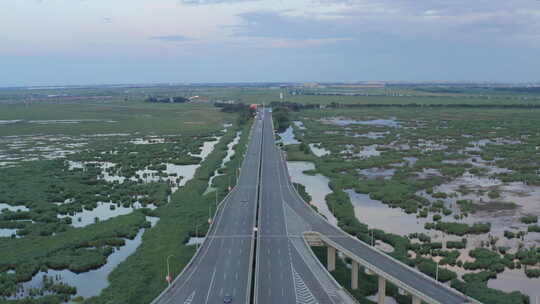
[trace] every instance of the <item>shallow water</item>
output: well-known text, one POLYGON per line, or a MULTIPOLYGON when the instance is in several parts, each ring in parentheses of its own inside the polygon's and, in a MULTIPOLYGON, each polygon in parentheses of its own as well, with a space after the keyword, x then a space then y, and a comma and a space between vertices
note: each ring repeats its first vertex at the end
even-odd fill
MULTIPOLYGON (((122 215, 130 214, 135 210, 143 207, 138 203, 133 204, 133 207, 127 207, 119 206, 110 202, 105 202, 103 203, 99 203, 97 207, 92 210, 84 210, 73 215, 58 215, 58 218, 62 218, 69 217, 72 219, 72 226, 77 228, 84 227, 88 225, 96 223, 95 219, 98 218, 100 222, 122 215), (115 209, 111 210, 111 205, 115 205, 115 209)), ((158 208, 153 204, 149 204, 145 207, 152 209, 158 208)))
POLYGON ((319 173, 313 176, 304 174, 303 171, 311 170, 315 169, 315 165, 310 162, 290 161, 287 162, 289 173, 293 182, 302 184, 306 187, 306 191, 312 198, 311 204, 315 205, 320 213, 326 217, 331 224, 337 225, 337 221, 333 214, 329 210, 325 199, 326 195, 332 192, 328 185, 329 179, 319 173))
POLYGON ((28 211, 30 210, 26 207, 21 205, 15 206, 10 205, 5 203, 0 203, 0 213, 5 209, 6 209, 13 212, 24 211, 28 211))
POLYGON ((213 137, 213 140, 211 141, 206 141, 204 142, 202 147, 201 148, 201 152, 198 154, 192 154, 190 155, 198 157, 202 158, 202 161, 201 162, 205 160, 208 155, 212 152, 216 144, 220 142, 218 141, 222 138, 220 137, 213 137))
POLYGON ((293 121, 294 125, 300 129, 301 130, 307 129, 306 128, 303 123, 302 121, 293 121))
POLYGON ((62 158, 70 154, 78 152, 81 148, 86 146, 88 140, 84 137, 57 136, 45 135, 41 136, 31 135, 26 135, 22 136, 6 136, 0 137, 0 145, 4 145, 5 150, 0 150, 0 159, 7 160, 16 160, 15 164, 22 161, 29 161, 41 159, 51 159, 62 158))
POLYGON ((374 144, 374 145, 363 146, 361 151, 360 152, 355 154, 354 156, 362 158, 367 158, 375 156, 380 156, 381 153, 382 152, 377 150, 378 145, 374 144))
POLYGON ((0 228, 0 237, 11 237, 12 235, 16 235, 17 229, 0 228))
POLYGON ((401 123, 397 121, 395 117, 388 119, 384 119, 362 120, 357 120, 342 118, 331 118, 320 120, 324 122, 341 126, 345 126, 353 124, 365 125, 384 126, 397 128, 401 126, 401 123))
POLYGON ((532 304, 540 303, 540 278, 527 278, 525 274, 523 269, 518 269, 510 270, 508 269, 503 272, 497 275, 497 279, 492 279, 488 281, 488 287, 494 288, 508 292, 516 291, 520 291, 525 294, 529 296, 532 304))
POLYGON ((359 173, 363 175, 368 179, 379 179, 381 178, 386 179, 390 179, 394 174, 396 170, 396 169, 373 168, 372 168, 368 168, 370 169, 362 169, 358 170, 359 173))
POLYGON ((346 136, 357 137, 363 137, 371 139, 378 139, 383 138, 391 132, 367 132, 369 133, 365 133, 359 134, 360 133, 350 134, 346 134, 346 136))
MULTIPOLYGON (((107 263, 103 266, 97 269, 82 273, 77 274, 69 270, 49 270, 45 272, 39 272, 29 281, 21 284, 25 289, 30 288, 41 288, 44 275, 56 277, 60 276, 62 281, 77 288, 77 296, 82 296, 86 298, 99 295, 108 285, 108 275, 122 262, 135 252, 142 242, 142 235, 146 229, 140 229, 134 240, 125 239, 125 245, 114 251, 107 259, 107 263)), ((146 217, 151 223, 153 227, 160 218, 153 217, 146 217)))
MULTIPOLYGON (((393 298, 389 296, 387 296, 386 295, 384 304, 398 304, 398 302, 393 298)), ((374 302, 378 302, 378 293, 377 293, 374 295, 366 297, 367 299, 372 301, 374 302)))
MULTIPOLYGON (((227 153, 220 165, 220 168, 224 168, 226 164, 230 161, 235 154, 235 152, 234 147, 239 143, 242 132, 241 133, 240 131, 236 133, 236 137, 227 145, 227 153)), ((205 194, 209 193, 215 190, 216 189, 212 187, 212 183, 215 177, 222 175, 218 173, 219 169, 216 169, 213 174, 210 178, 208 182, 208 186, 204 193, 205 194)))
POLYGON ((0 120, 0 125, 4 125, 17 123, 23 121, 21 120, 0 120))
POLYGON ((86 122, 101 122, 112 123, 116 123, 116 121, 111 120, 91 119, 80 119, 78 120, 31 120, 27 122, 29 123, 40 124, 44 125, 49 124, 76 124, 86 122))
POLYGON ((237 132, 235 137, 232 142, 230 142, 227 146, 227 153, 224 159, 223 159, 220 167, 223 168, 227 162, 229 162, 234 155, 235 153, 234 147, 239 143, 242 132, 238 131, 240 132, 237 132))
MULTIPOLYGON (((135 172, 135 175, 129 179, 133 181, 138 181, 140 180, 145 183, 164 181, 167 181, 173 183, 171 189, 173 193, 177 191, 179 187, 183 186, 194 177, 196 171, 200 166, 200 164, 188 165, 178 165, 166 163, 166 168, 161 172, 166 173, 167 176, 160 176, 158 171, 152 170, 146 168, 135 172)), ((70 161, 68 161, 70 170, 77 168, 84 168, 84 165, 92 163, 97 164, 101 167, 101 178, 108 182, 117 182, 121 184, 126 180, 126 177, 109 173, 107 169, 117 166, 116 164, 109 162, 89 162, 85 163, 70 161)))
POLYGON ((407 162, 409 166, 413 166, 418 160, 418 158, 416 157, 404 157, 403 159, 407 162))
POLYGON ((300 142, 296 139, 294 134, 294 130, 292 126, 289 126, 284 132, 280 133, 278 133, 278 135, 281 139, 277 141, 283 143, 284 145, 299 144, 300 142))
POLYGON ((404 236, 416 232, 425 232, 429 234, 435 234, 435 231, 426 231, 424 228, 424 224, 429 221, 425 219, 417 219, 415 214, 405 214, 400 208, 391 208, 380 201, 371 199, 368 194, 357 193, 353 190, 345 190, 349 197, 354 208, 355 214, 359 221, 368 225, 372 228, 380 229, 390 233, 392 233, 404 236))
POLYGON ((150 137, 146 138, 137 138, 133 140, 130 141, 130 143, 138 145, 155 144, 161 144, 165 142, 165 140, 164 138, 154 137, 150 137))
POLYGON ((204 242, 205 238, 206 237, 191 237, 187 243, 185 244, 188 246, 196 245, 200 245, 204 242))
POLYGON ((311 150, 317 157, 321 157, 327 155, 328 155, 332 152, 323 147, 319 144, 316 144, 310 143, 309 146, 311 150))

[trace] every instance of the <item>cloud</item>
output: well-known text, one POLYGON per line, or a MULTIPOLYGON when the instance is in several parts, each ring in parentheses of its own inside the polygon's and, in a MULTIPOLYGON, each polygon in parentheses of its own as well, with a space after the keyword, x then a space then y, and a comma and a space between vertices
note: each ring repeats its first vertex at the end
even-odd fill
POLYGON ((377 33, 383 36, 394 36, 406 39, 430 39, 496 47, 540 47, 540 21, 537 1, 516 0, 511 2, 491 0, 477 0, 473 2, 466 0, 434 0, 427 3, 423 1, 393 0, 313 0, 313 6, 307 10, 253 11, 237 14, 241 21, 234 29, 234 35, 238 36, 298 39, 344 38, 360 38, 367 34, 377 33))
POLYGON ((191 41, 192 39, 188 37, 180 35, 165 35, 163 36, 153 36, 149 38, 152 40, 158 40, 168 42, 180 42, 191 41))
POLYGON ((344 24, 341 22, 335 22, 332 20, 318 20, 311 17, 301 16, 288 16, 286 11, 282 12, 260 11, 240 14, 238 15, 243 21, 237 26, 233 27, 234 35, 242 37, 259 37, 274 38, 297 39, 338 39, 349 38, 351 33, 340 29, 344 24))

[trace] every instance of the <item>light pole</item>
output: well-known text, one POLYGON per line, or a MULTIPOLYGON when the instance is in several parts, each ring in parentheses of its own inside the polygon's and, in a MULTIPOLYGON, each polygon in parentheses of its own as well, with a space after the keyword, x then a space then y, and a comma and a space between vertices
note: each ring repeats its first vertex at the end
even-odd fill
MULTIPOLYGON (((436 281, 438 281, 439 271, 439 261, 437 260, 435 260, 436 264, 436 270, 435 277, 436 281)), ((435 258, 433 256, 433 249, 430 249, 430 254, 431 258, 435 258)))
POLYGON ((211 204, 209 204, 209 208, 208 212, 209 210, 208 217, 208 223, 210 224, 212 223, 211 210, 211 204))
POLYGON ((172 278, 170 274, 170 270, 169 259, 170 257, 175 256, 171 254, 171 255, 168 256, 166 260, 167 264, 167 275, 166 279, 169 285, 171 284, 172 278))
POLYGON ((196 250, 197 252, 199 247, 198 232, 198 226, 199 226, 196 222, 195 227, 195 238, 197 239, 196 244, 196 250))
POLYGON ((436 265, 436 281, 438 281, 439 271, 439 263, 437 260, 436 265))

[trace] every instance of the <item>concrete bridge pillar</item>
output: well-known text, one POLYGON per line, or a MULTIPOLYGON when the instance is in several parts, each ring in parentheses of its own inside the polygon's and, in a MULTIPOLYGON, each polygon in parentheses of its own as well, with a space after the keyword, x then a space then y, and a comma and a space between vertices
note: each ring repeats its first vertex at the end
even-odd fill
POLYGON ((334 271, 336 267, 336 250, 335 248, 328 245, 327 248, 327 270, 330 271, 334 271))
POLYGON ((412 300, 412 304, 421 304, 421 299, 418 297, 413 295, 412 300))
POLYGON ((378 304, 385 304, 386 285, 386 279, 381 276, 379 276, 378 279, 378 304))
POLYGON ((359 266, 358 262, 357 262, 353 260, 352 262, 351 281, 351 288, 354 290, 358 289, 358 274, 359 266))

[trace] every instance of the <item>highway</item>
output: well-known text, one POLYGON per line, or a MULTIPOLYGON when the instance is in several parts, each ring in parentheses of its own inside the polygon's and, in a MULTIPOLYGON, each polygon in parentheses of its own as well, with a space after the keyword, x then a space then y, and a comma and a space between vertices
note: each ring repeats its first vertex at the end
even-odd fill
POLYGON ((282 173, 283 168, 279 150, 275 144, 271 114, 267 112, 261 117, 264 121, 263 136, 263 153, 261 169, 261 176, 258 231, 255 280, 255 292, 254 303, 261 304, 290 303, 354 303, 353 299, 343 292, 341 287, 333 280, 323 267, 309 251, 302 237, 302 233, 307 226, 299 226, 294 222, 290 222, 291 218, 290 211, 286 204, 284 196, 287 195, 287 178, 282 173))
MULTIPOLYGON (((250 141, 237 185, 222 202, 204 242, 190 262, 172 284, 151 304, 184 303, 222 303, 225 295, 231 295, 234 303, 272 304, 283 303, 308 304, 353 304, 357 302, 343 287, 339 285, 312 252, 305 238, 305 232, 315 232, 323 243, 342 252, 363 266, 368 268, 382 278, 391 282, 412 295, 414 303, 424 302, 450 304, 479 303, 454 290, 443 285, 353 237, 328 222, 318 214, 298 195, 290 181, 284 154, 276 145, 271 112, 267 109, 260 110, 253 126, 250 141)), ((384 303, 383 297, 378 303, 384 303)))
POLYGON ((234 299, 234 303, 250 303, 255 239, 254 229, 256 217, 259 171, 261 148, 262 121, 256 121, 251 131, 251 137, 237 185, 221 203, 207 237, 195 255, 182 272, 163 293, 151 303, 160 304, 223 303, 224 295, 229 295, 234 299))
MULTIPOLYGON (((455 304, 470 303, 471 299, 456 291, 445 286, 401 263, 387 255, 363 242, 349 235, 340 229, 332 225, 319 215, 306 203, 302 199, 295 190, 291 182, 284 157, 282 153, 275 149, 270 149, 265 146, 264 158, 279 158, 279 164, 278 168, 280 177, 276 179, 280 184, 281 189, 284 202, 293 210, 290 214, 294 214, 294 219, 290 219, 303 227, 304 231, 314 231, 319 233, 331 242, 341 251, 348 253, 349 256, 353 255, 364 261, 367 264, 373 265, 379 270, 397 281, 408 290, 414 290, 432 299, 433 303, 455 304), (267 155, 269 154, 276 154, 280 156, 267 155)), ((265 141, 270 137, 274 142, 274 136, 265 136, 265 141)), ((264 175, 262 181, 265 181, 264 175)))

